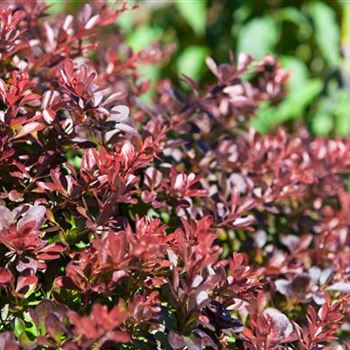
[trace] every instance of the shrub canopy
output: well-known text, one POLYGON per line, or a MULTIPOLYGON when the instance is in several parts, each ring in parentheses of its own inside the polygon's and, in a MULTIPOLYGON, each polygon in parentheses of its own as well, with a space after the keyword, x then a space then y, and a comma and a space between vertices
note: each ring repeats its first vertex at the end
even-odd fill
MULTIPOLYGON (((350 196, 345 187, 350 168, 350 140, 313 137, 301 124, 291 132, 281 128, 268 135, 260 135, 248 125, 262 104, 278 105, 286 95, 288 75, 272 55, 257 61, 249 55, 230 56, 229 64, 217 64, 209 57, 206 62, 214 78, 202 87, 186 76, 182 79, 190 88, 190 94, 175 88, 169 80, 159 81, 151 104, 145 104, 141 97, 150 88, 138 70, 139 64, 155 64, 173 53, 174 47, 162 48, 156 45, 133 53, 114 26, 118 16, 128 8, 125 1, 114 7, 103 1, 87 3, 77 15, 46 15, 47 7, 42 1, 2 2, 0 12, 0 267, 0 349, 191 349, 314 349, 333 348, 347 338, 350 288, 349 274, 350 260, 349 214, 350 196)), ((342 349, 350 348, 344 341, 342 349)))

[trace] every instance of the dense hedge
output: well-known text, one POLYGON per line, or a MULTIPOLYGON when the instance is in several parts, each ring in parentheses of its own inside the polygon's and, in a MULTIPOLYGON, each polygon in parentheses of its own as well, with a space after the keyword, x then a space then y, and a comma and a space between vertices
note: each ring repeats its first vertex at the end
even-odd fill
POLYGON ((86 5, 77 16, 65 15, 45 16, 46 6, 42 1, 1 2, 0 17, 0 302, 0 349, 191 349, 350 349, 346 341, 349 328, 350 259, 349 214, 350 196, 346 188, 350 165, 350 140, 315 138, 300 124, 292 133, 280 128, 270 135, 260 135, 248 125, 262 103, 279 104, 286 94, 288 75, 271 55, 258 62, 248 55, 230 56, 230 63, 218 65, 208 57, 207 63, 214 80, 203 87, 185 76, 191 94, 174 89, 170 81, 159 81, 153 103, 145 105, 140 98, 149 87, 138 71, 138 64, 154 64, 171 54, 174 48, 160 48, 155 45, 139 52, 131 52, 114 26, 119 14, 127 9, 127 2, 122 2, 117 9, 101 0, 86 5))

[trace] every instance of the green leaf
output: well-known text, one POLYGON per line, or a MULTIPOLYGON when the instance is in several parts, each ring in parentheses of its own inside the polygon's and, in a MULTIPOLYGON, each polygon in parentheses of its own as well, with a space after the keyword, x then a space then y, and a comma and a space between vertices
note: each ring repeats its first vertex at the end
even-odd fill
POLYGON ((18 317, 15 318, 14 327, 14 334, 18 337, 23 333, 25 332, 26 328, 25 322, 21 319, 18 317))
POLYGON ((151 86, 150 90, 145 93, 141 96, 141 100, 145 103, 147 104, 151 103, 153 95, 154 95, 155 91, 156 83, 159 77, 160 69, 159 65, 154 64, 152 65, 139 65, 139 70, 141 74, 142 78, 142 81, 149 81, 151 82, 151 86))
POLYGON ((184 74, 196 80, 199 78, 204 67, 205 59, 208 54, 208 48, 201 46, 190 46, 185 49, 180 55, 177 60, 177 70, 179 75, 184 74))
POLYGON ((88 247, 89 245, 89 243, 86 243, 82 241, 80 241, 74 245, 79 249, 82 249, 88 247))
POLYGON ((150 208, 147 213, 147 218, 151 219, 155 218, 159 218, 160 214, 159 216, 159 213, 152 208, 150 208))
POLYGON ((316 114, 312 120, 312 124, 311 127, 313 132, 317 135, 324 136, 328 135, 331 131, 333 127, 333 122, 332 117, 331 115, 327 113, 322 112, 317 114, 316 114))
MULTIPOLYGON (((134 30, 127 40, 128 45, 134 50, 137 51, 149 46, 154 42, 160 39, 162 32, 160 28, 156 27, 152 27, 145 25, 146 26, 141 26, 134 30)), ((152 96, 154 92, 155 83, 159 76, 159 67, 156 65, 140 65, 139 68, 143 81, 150 80, 153 88, 149 91, 141 96, 142 101, 147 104, 151 101, 152 96)))
POLYGON ((170 221, 170 215, 166 212, 161 212, 160 216, 161 216, 162 221, 166 224, 168 224, 170 221))
POLYGON ((281 22, 286 21, 292 23, 296 26, 298 31, 298 35, 302 38, 306 39, 310 37, 313 31, 312 27, 309 22, 306 16, 299 10, 293 7, 283 7, 274 12, 273 15, 274 19, 281 22))
POLYGON ((300 60, 294 57, 290 56, 282 56, 281 59, 282 65, 284 69, 288 71, 290 75, 289 84, 289 85, 291 89, 295 88, 299 88, 300 86, 306 82, 309 76, 308 70, 305 64, 300 60))
POLYGON ((30 295, 34 293, 36 288, 36 284, 33 284, 32 286, 31 284, 28 290, 24 295, 24 298, 27 299, 28 299, 30 295))
POLYGON ((350 43, 350 2, 341 2, 342 6, 342 12, 341 31, 342 36, 341 38, 342 44, 348 46, 350 43))
POLYGON ((76 169, 80 169, 81 162, 82 160, 81 156, 78 155, 71 151, 69 151, 66 153, 68 162, 69 163, 76 169))
POLYGON ((178 10, 188 23, 196 34, 201 36, 205 33, 206 23, 206 0, 175 0, 175 4, 178 10))
POLYGON ((341 90, 338 92, 338 96, 337 101, 334 107, 334 114, 336 119, 336 123, 335 130, 336 134, 340 136, 345 137, 350 135, 350 121, 349 117, 350 105, 350 98, 348 92, 345 90, 341 90))
POLYGON ((318 46, 322 54, 328 63, 335 66, 338 62, 340 57, 339 52, 340 45, 339 40, 340 39, 339 28, 336 17, 335 13, 332 8, 331 8, 323 2, 319 1, 311 3, 308 7, 308 11, 313 20, 315 28, 315 39, 318 46))
POLYGON ((64 12, 65 7, 67 2, 62 0, 45 0, 45 2, 51 7, 49 7, 47 12, 50 14, 60 13, 64 12))
POLYGON ((254 54, 257 58, 261 58, 265 55, 274 51, 274 48, 278 41, 279 37, 279 27, 275 21, 268 17, 260 17, 252 20, 246 25, 242 28, 238 36, 238 52, 243 52, 249 54, 254 54))
POLYGON ((0 311, 0 316, 2 320, 6 320, 9 314, 9 304, 5 304, 0 311))
POLYGON ((160 28, 155 28, 145 25, 146 26, 141 26, 137 27, 127 39, 127 43, 133 50, 137 51, 144 48, 148 46, 153 42, 159 40, 161 35, 161 31, 160 28))
MULTIPOLYGON (((131 10, 123 12, 119 15, 116 21, 117 25, 122 29, 124 33, 129 33, 132 29, 133 28, 135 12, 138 11, 142 11, 142 9, 137 9, 139 10, 133 9, 135 10, 131 10)), ((136 4, 135 0, 128 0, 127 4, 129 8, 133 8, 131 7, 136 4)))
POLYGON ((265 134, 277 125, 285 122, 303 117, 306 107, 308 107, 317 95, 321 92, 323 85, 321 80, 317 79, 307 80, 302 86, 293 88, 278 107, 271 107, 265 104, 261 105, 256 117, 252 121, 252 126, 257 130, 265 134))

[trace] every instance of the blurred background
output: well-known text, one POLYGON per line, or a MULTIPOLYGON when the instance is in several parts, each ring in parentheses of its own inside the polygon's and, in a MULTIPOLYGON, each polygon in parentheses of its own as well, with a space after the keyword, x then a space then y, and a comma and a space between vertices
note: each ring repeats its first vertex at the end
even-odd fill
MULTIPOLYGON (((263 132, 267 132, 281 123, 290 124, 303 119, 313 133, 318 135, 345 136, 350 135, 350 1, 330 0, 257 0, 129 0, 128 4, 140 3, 139 9, 122 14, 117 23, 126 37, 127 42, 135 51, 150 45, 153 41, 159 41, 164 45, 175 43, 178 49, 163 64, 141 67, 145 76, 152 81, 169 76, 176 85, 180 85, 179 76, 185 74, 202 83, 212 78, 205 64, 205 56, 211 56, 219 63, 228 62, 228 53, 230 49, 236 54, 240 52, 254 54, 258 59, 270 53, 279 57, 284 68, 291 72, 288 96, 279 106, 261 105, 258 114, 252 122, 255 128, 263 132)), ((51 4, 50 12, 75 12, 85 2, 81 0, 71 0, 66 2, 59 0, 45 0, 51 4)))

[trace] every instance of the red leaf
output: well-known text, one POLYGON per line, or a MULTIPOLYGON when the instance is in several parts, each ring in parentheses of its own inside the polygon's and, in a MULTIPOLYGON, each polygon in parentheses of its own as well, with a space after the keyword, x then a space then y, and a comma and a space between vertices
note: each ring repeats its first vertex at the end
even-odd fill
POLYGON ((12 278, 12 274, 8 269, 1 267, 0 268, 0 285, 5 284, 7 284, 11 282, 12 278))

